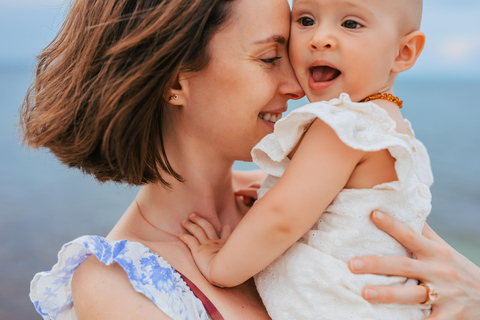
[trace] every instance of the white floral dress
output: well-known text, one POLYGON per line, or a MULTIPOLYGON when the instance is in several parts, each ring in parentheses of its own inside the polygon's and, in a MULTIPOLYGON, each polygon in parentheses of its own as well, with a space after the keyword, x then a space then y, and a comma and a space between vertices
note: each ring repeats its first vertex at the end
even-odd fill
POLYGON ((417 285, 417 280, 375 275, 354 275, 347 269, 350 258, 369 255, 384 256, 412 256, 412 254, 391 237, 376 227, 370 219, 370 213, 376 208, 411 226, 416 232, 421 232, 426 218, 431 209, 431 196, 429 188, 433 181, 429 158, 424 145, 415 138, 409 122, 405 119, 408 135, 395 132, 396 123, 388 116, 387 112, 371 102, 363 103, 353 103, 347 94, 342 94, 339 99, 309 104, 293 111, 285 118, 276 123, 274 133, 267 136, 251 151, 255 163, 268 174, 259 192, 260 198, 280 179, 290 161, 287 156, 299 140, 305 129, 315 118, 319 118, 332 128, 344 143, 353 148, 366 151, 375 151, 387 149, 396 160, 395 169, 399 180, 378 185, 370 189, 342 189, 314 226, 297 242, 279 258, 255 277, 258 291, 272 319, 307 319, 404 320, 422 319, 430 313, 423 305, 371 304, 361 297, 362 289, 368 285, 385 285, 400 286, 417 285))
POLYGON ((100 261, 108 265, 116 263, 124 269, 134 289, 148 298, 161 310, 168 316, 175 320, 180 319, 204 320, 209 319, 208 315, 202 303, 193 293, 181 277, 169 263, 140 243, 125 240, 117 241, 111 241, 99 236, 83 236, 64 245, 58 255, 58 263, 54 265, 51 271, 36 274, 31 283, 30 297, 38 313, 45 319, 73 320, 77 319, 72 299, 71 283, 74 272, 83 261, 92 254, 100 261))

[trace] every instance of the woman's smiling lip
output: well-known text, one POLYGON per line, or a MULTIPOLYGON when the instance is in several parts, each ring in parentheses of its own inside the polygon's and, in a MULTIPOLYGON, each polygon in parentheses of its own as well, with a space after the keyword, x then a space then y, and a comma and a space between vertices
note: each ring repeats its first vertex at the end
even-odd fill
POLYGON ((278 109, 260 112, 257 117, 264 123, 272 129, 273 129, 275 123, 282 118, 282 114, 287 111, 287 106, 278 109))

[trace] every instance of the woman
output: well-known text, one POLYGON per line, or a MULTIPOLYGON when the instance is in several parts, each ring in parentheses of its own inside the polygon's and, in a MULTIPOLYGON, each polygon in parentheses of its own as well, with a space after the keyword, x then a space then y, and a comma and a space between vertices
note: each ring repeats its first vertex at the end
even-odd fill
MULTIPOLYGON (((207 219, 219 232, 224 224, 233 229, 248 209, 241 197, 235 197, 234 190, 243 189, 262 180, 263 175, 257 172, 233 173, 231 167, 235 160, 250 161, 250 149, 273 129, 273 122, 263 120, 265 114, 280 114, 285 111, 288 100, 302 97, 303 93, 294 76, 287 57, 290 15, 287 2, 276 0, 246 0, 96 1, 78 0, 74 4, 59 36, 41 55, 36 80, 23 107, 21 123, 25 140, 31 147, 47 147, 63 162, 93 175, 100 181, 124 182, 142 187, 137 197, 105 239, 97 237, 82 238, 64 249, 59 266, 50 274, 38 275, 32 284, 32 296, 38 311, 46 317, 90 319, 133 319, 206 318, 206 311, 179 279, 178 270, 187 280, 192 291, 197 287, 208 299, 202 300, 212 317, 220 314, 226 319, 269 319, 251 280, 235 288, 223 289, 211 286, 199 272, 187 247, 176 237, 185 231, 180 224, 192 211, 207 219), (58 291, 42 285, 54 276, 58 291), (157 286, 177 284, 171 292, 157 286), (56 306, 52 299, 61 299, 64 304, 56 306), (113 261, 110 256, 123 257, 113 261), (155 263, 162 274, 156 273, 155 263)), ((374 221, 413 252, 420 259, 367 257, 351 261, 353 272, 406 276, 428 282, 436 288, 439 297, 433 305, 432 319, 473 319, 479 314, 480 288, 480 269, 447 246, 427 226, 423 236, 414 234, 408 228, 386 216, 374 215, 374 221)), ((366 290, 366 299, 380 303, 421 303, 427 300, 426 288, 422 285, 406 288, 378 288, 366 290)))

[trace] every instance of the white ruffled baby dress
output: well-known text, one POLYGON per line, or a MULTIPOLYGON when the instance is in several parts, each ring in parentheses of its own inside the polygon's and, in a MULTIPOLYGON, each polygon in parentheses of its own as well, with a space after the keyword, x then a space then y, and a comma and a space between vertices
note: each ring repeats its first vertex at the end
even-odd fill
POLYGON ((375 275, 354 275, 347 269, 350 258, 369 255, 384 256, 412 256, 412 254, 391 237, 376 227, 370 219, 371 210, 378 209, 411 226, 417 232, 421 232, 426 218, 431 209, 431 196, 429 188, 433 181, 429 157, 423 144, 415 139, 410 123, 405 119, 408 135, 395 132, 396 124, 383 109, 371 102, 353 103, 347 94, 342 94, 339 99, 309 104, 293 111, 285 118, 276 123, 274 133, 267 136, 252 150, 253 161, 268 174, 259 192, 260 198, 279 180, 290 161, 287 156, 297 143, 307 127, 315 118, 319 118, 333 129, 341 140, 352 148, 367 151, 387 149, 396 160, 395 167, 398 181, 380 184, 370 189, 345 189, 340 192, 315 225, 297 242, 273 263, 255 277, 258 290, 272 319, 307 319, 404 320, 422 319, 429 315, 430 309, 420 305, 378 304, 369 303, 360 296, 364 286, 381 285, 402 286, 417 285, 417 280, 375 275))

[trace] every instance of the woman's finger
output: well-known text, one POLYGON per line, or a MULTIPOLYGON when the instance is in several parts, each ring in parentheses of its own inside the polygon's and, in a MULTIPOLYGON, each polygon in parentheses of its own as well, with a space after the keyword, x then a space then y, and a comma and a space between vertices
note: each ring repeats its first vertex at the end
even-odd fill
POLYGON ((374 211, 372 214, 372 220, 379 228, 387 233, 398 241, 402 245, 413 253, 418 257, 427 255, 432 252, 431 248, 430 240, 426 238, 419 234, 409 227, 403 223, 395 219, 388 215, 378 211, 374 211))
POLYGON ((231 234, 232 232, 231 227, 227 225, 223 225, 222 228, 220 239, 225 240, 227 240, 231 234))
POLYGON ((240 189, 242 190, 235 191, 235 195, 240 196, 248 197, 253 199, 257 199, 258 198, 257 194, 257 190, 259 189, 240 189))
POLYGON ((189 215, 190 220, 192 221, 203 229, 208 239, 215 240, 219 239, 218 238, 217 233, 211 223, 197 214, 193 213, 189 215))
POLYGON ((362 294, 363 298, 368 301, 374 303, 391 304, 389 303, 412 304, 420 304, 426 300, 427 292, 424 286, 414 285, 413 286, 397 287, 385 286, 381 286, 367 287, 363 289, 362 294))
POLYGON ((443 240, 426 222, 422 231, 422 235, 429 239, 438 243, 440 243, 449 246, 448 243, 443 240))
POLYGON ((254 199, 247 197, 243 197, 243 201, 245 205, 249 207, 253 206, 253 205, 255 201, 254 199))
POLYGON ((178 238, 182 241, 189 247, 190 251, 192 251, 196 250, 199 246, 200 245, 198 241, 194 236, 187 234, 181 234, 178 238))
POLYGON ((350 259, 349 267, 352 273, 359 274, 391 275, 420 280, 429 282, 431 280, 429 276, 432 274, 431 267, 428 263, 410 258, 401 256, 397 257, 389 257, 365 256, 365 257, 350 259))
POLYGON ((432 310, 431 315, 424 319, 425 320, 444 320, 461 319, 465 319, 463 318, 457 318, 451 314, 447 313, 447 310, 435 307, 437 306, 435 305, 434 304, 432 310))
POLYGON ((252 206, 257 199, 258 199, 257 188, 253 188, 255 189, 242 189, 235 192, 235 195, 238 196, 242 196, 244 204, 248 206, 252 206))
POLYGON ((182 220, 182 225, 186 230, 190 232, 190 234, 194 236, 198 241, 201 244, 209 240, 203 229, 198 225, 189 220, 184 220, 183 222, 182 220))

